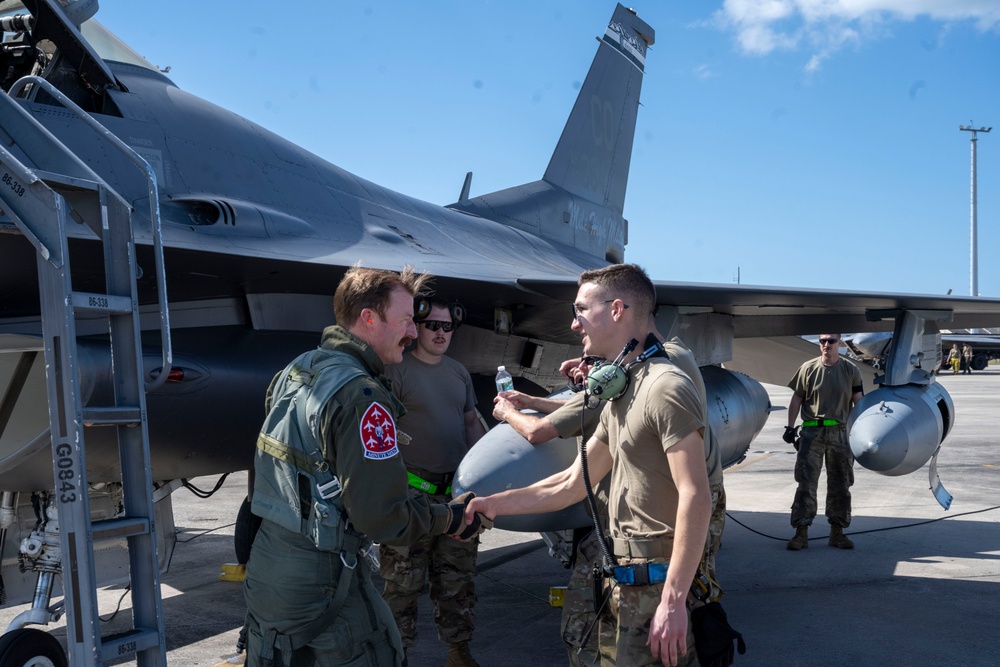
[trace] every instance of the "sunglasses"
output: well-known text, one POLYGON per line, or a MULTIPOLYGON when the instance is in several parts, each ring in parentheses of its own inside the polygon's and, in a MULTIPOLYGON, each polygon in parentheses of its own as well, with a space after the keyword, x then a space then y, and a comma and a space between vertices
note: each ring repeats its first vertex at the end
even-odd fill
MULTIPOLYGON (((576 304, 572 302, 573 319, 580 319, 581 315, 576 304)), ((612 303, 616 300, 610 299, 603 302, 604 303, 612 303)), ((627 304, 623 304, 623 308, 627 309, 630 306, 627 304)))
POLYGON ((819 338, 819 345, 833 345, 839 343, 839 339, 829 338, 819 338))
POLYGON ((432 332, 436 332, 442 328, 445 332, 451 332, 454 330, 455 326, 453 322, 437 321, 432 321, 428 320, 420 323, 432 332))

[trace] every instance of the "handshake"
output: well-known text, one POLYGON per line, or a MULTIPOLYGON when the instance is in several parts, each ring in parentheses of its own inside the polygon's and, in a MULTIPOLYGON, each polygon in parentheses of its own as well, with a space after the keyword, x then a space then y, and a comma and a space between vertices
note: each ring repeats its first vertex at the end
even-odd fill
POLYGON ((475 496, 474 492, 467 492, 450 501, 447 505, 450 512, 450 521, 445 534, 462 541, 467 541, 493 527, 493 521, 484 514, 479 512, 471 512, 471 522, 466 524, 466 512, 470 503, 475 496))

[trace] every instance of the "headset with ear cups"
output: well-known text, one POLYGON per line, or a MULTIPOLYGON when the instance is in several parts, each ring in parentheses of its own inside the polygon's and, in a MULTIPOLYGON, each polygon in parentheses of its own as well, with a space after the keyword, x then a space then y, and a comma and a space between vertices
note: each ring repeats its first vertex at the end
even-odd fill
MULTIPOLYGON (((413 318, 415 323, 419 323, 424 321, 429 317, 432 310, 432 304, 431 300, 424 297, 416 297, 414 300, 414 314, 413 318)), ((466 310, 462 304, 457 301, 454 301, 446 305, 454 328, 452 330, 457 329, 464 321, 466 314, 466 310)))
POLYGON ((626 391, 630 384, 630 371, 636 365, 654 356, 667 356, 663 346, 655 336, 648 334, 646 342, 647 348, 627 365, 622 365, 622 360, 630 354, 638 344, 637 339, 631 339, 624 347, 613 362, 599 362, 589 371, 586 383, 586 388, 588 399, 591 395, 601 401, 613 401, 619 399, 626 391))
POLYGON ((455 329, 457 329, 464 321, 466 314, 466 310, 462 304, 456 301, 454 301, 447 306, 455 329))
POLYGON ((426 319, 429 315, 431 311, 431 305, 430 300, 424 297, 419 296, 414 298, 413 318, 416 323, 426 319))

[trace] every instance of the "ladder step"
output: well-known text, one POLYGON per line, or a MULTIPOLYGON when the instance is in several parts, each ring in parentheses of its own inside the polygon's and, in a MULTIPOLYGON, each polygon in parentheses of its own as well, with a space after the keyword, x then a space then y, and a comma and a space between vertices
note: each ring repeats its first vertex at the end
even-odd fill
POLYGON ((47 184, 54 189, 67 189, 91 191, 98 191, 101 185, 93 180, 75 177, 70 175, 35 169, 34 171, 35 175, 47 184))
POLYGON ((132 537, 149 533, 149 519, 141 517, 125 517, 92 523, 93 542, 132 537))
POLYGON ((134 629, 128 631, 106 636, 101 638, 101 645, 102 663, 133 655, 137 652, 160 646, 160 638, 157 630, 145 629, 134 629))
POLYGON ((73 292, 72 297, 72 306, 79 311, 92 311, 116 314, 125 314, 133 312, 131 297, 81 292, 73 292))
POLYGON ((134 425, 142 422, 142 412, 138 407, 130 406, 114 406, 110 407, 92 407, 82 409, 83 423, 88 426, 127 425, 134 425))

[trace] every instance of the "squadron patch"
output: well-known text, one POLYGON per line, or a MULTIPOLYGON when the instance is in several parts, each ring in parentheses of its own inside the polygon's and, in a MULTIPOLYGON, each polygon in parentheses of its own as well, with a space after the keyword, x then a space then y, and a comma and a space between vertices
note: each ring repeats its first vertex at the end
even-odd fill
POLYGON ((390 412, 378 403, 374 401, 360 418, 360 435, 364 450, 364 457, 370 459, 381 460, 390 458, 398 454, 396 426, 390 412))

